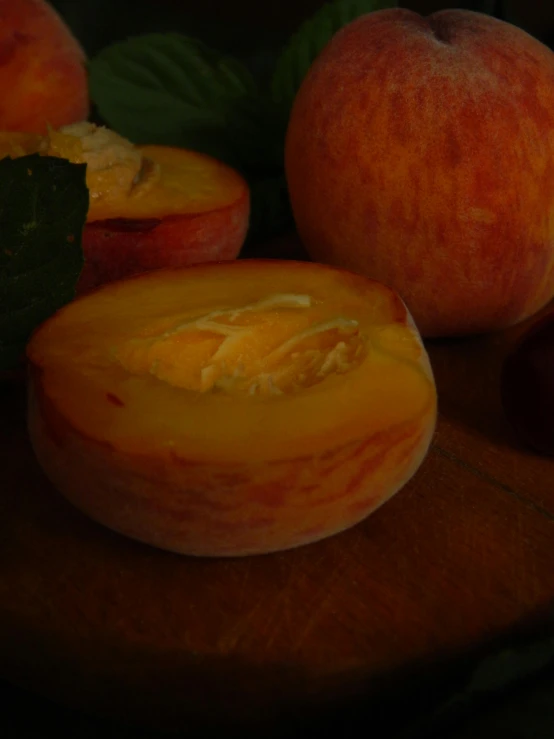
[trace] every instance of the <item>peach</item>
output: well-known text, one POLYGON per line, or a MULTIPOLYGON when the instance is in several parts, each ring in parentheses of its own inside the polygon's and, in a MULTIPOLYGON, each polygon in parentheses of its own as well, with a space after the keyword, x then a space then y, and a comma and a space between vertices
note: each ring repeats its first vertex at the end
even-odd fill
POLYGON ((78 286, 79 295, 106 282, 159 268, 187 266, 199 262, 235 259, 239 255, 248 231, 250 208, 249 187, 240 174, 224 164, 205 155, 186 150, 157 146, 147 146, 138 148, 143 157, 160 167, 160 179, 152 189, 117 209, 109 198, 104 208, 91 207, 83 235, 85 264, 78 286))
POLYGON ((186 266, 197 262, 229 260, 237 257, 245 240, 249 224, 250 202, 248 185, 238 172, 211 157, 187 150, 158 146, 136 146, 109 129, 84 122, 49 131, 46 137, 0 132, 0 156, 19 156, 35 152, 87 164, 86 178, 90 197, 90 204, 83 236, 84 267, 77 288, 77 294, 83 294, 105 283, 158 268, 186 266))
POLYGON ((460 10, 443 10, 425 18, 407 9, 389 9, 362 16, 336 34, 310 68, 294 103, 286 140, 286 170, 292 206, 300 236, 313 259, 351 269, 393 287, 406 302, 422 334, 429 337, 493 331, 519 322, 544 306, 554 295, 554 55, 548 48, 515 26, 482 14, 460 10))
POLYGON ((89 110, 88 85, 85 66, 85 56, 81 47, 57 12, 45 0, 0 0, 0 129, 43 134, 49 125, 55 128, 88 118, 89 110))
POLYGON ((51 133, 41 149, 44 153, 87 164, 87 183, 90 195, 90 205, 83 237, 85 263, 77 288, 77 294, 83 294, 107 282, 163 267, 180 267, 199 262, 235 259, 238 255, 247 234, 250 209, 249 189, 244 179, 235 170, 208 156, 187 150, 160 146, 136 146, 109 129, 82 122, 51 133))
POLYGON ((208 556, 248 555, 296 547, 342 531, 362 520, 399 490, 417 470, 429 447, 436 420, 436 390, 427 355, 405 305, 391 289, 347 271, 305 262, 249 259, 156 271, 112 283, 67 305, 35 331, 28 346, 29 374, 28 428, 34 451, 47 476, 68 500, 94 520, 126 536, 179 553, 208 556))

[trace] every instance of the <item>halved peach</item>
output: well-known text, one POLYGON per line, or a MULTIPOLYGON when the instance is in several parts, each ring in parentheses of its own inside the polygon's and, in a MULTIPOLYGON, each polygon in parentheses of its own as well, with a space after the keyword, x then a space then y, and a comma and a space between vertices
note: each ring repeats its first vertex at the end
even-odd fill
POLYGON ((46 137, 0 131, 0 157, 39 153, 87 165, 86 180, 91 198, 82 243, 85 261, 76 294, 83 294, 105 283, 143 272, 166 267, 179 267, 201 262, 229 260, 237 257, 245 240, 249 224, 250 200, 248 184, 237 171, 210 157, 190 150, 159 146, 136 146, 111 130, 84 121, 48 132, 46 137))
POLYGON ((104 283, 143 272, 166 267, 180 267, 203 262, 235 259, 240 252, 248 230, 250 207, 249 190, 245 180, 235 170, 205 155, 187 150, 157 146, 137 147, 143 155, 160 167, 160 179, 152 190, 129 200, 119 208, 108 200, 101 205, 92 204, 83 235, 83 245, 85 264, 77 289, 79 295, 104 283))
POLYGON ((359 522, 399 490, 415 473, 427 452, 436 422, 436 389, 425 349, 403 301, 387 287, 350 272, 312 263, 270 260, 241 260, 153 272, 108 285, 64 307, 36 331, 28 346, 29 372, 29 433, 38 461, 55 486, 76 506, 103 525, 128 536, 174 552, 210 556, 248 555, 296 547, 335 534, 359 522))
POLYGON ((77 294, 82 294, 104 283, 139 273, 165 267, 179 267, 201 262, 233 259, 238 256, 248 229, 250 203, 248 186, 240 174, 225 164, 203 154, 183 149, 159 146, 136 146, 107 128, 84 122, 50 133, 43 152, 87 164, 87 183, 90 195, 90 205, 83 237, 85 264, 77 289, 77 294))

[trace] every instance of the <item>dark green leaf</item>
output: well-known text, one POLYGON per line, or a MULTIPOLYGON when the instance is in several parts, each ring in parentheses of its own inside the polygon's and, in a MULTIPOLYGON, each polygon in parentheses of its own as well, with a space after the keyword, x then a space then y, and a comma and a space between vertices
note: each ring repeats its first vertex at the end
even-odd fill
POLYGON ((508 689, 512 689, 526 680, 538 674, 548 666, 554 665, 554 637, 550 635, 532 642, 512 646, 494 652, 483 659, 468 677, 461 689, 436 707, 432 714, 424 717, 399 735, 397 739, 421 739, 436 731, 441 735, 445 727, 451 725, 462 717, 468 715, 474 706, 488 696, 496 695, 508 689))
POLYGON ((32 155, 15 159, 4 158, 0 163, 0 370, 10 369, 18 360, 33 329, 58 309, 73 298, 83 263, 81 240, 89 203, 88 191, 85 179, 86 165, 78 165, 59 158, 32 155))
MULTIPOLYGON (((513 690, 503 693, 477 710, 470 711, 463 721, 456 720, 448 732, 435 733, 435 739, 492 739, 496 737, 503 739, 552 739, 554 735, 554 670, 543 672, 533 680, 527 681, 513 690)), ((426 739, 431 739, 427 734, 426 739)))
POLYGON ((273 98, 282 111, 283 115, 287 117, 297 92, 311 64, 339 29, 363 14, 373 11, 397 6, 396 0, 336 0, 326 4, 299 28, 292 37, 277 63, 272 83, 273 98))
POLYGON ((240 61, 211 49, 199 41, 180 34, 150 34, 129 39, 106 48, 89 64, 89 80, 91 95, 103 120, 111 127, 137 144, 157 144, 184 147, 204 152, 242 169, 252 160, 264 159, 259 149, 265 147, 265 123, 269 118, 251 74, 240 61))

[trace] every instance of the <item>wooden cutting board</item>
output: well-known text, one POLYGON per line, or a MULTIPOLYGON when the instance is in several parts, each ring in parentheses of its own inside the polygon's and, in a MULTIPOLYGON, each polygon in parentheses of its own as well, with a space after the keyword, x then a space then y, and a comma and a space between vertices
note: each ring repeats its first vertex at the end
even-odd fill
POLYGON ((26 437, 23 387, 11 384, 0 387, 0 676, 43 694, 92 711, 158 725, 185 725, 193 719, 269 717, 289 706, 320 705, 363 690, 405 667, 457 655, 539 618, 554 606, 554 462, 519 447, 504 419, 499 401, 499 372, 502 359, 522 327, 498 335, 427 344, 439 389, 440 418, 431 451, 416 477, 385 506, 354 529, 320 543, 289 552, 246 559, 208 560, 179 557, 126 539, 95 524, 73 509, 47 482, 36 463, 26 437))

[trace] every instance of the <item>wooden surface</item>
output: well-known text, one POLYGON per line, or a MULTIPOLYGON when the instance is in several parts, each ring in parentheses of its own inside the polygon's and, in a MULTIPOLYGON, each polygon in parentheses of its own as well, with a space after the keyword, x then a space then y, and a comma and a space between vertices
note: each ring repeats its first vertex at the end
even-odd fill
POLYGON ((554 462, 519 448, 501 414, 498 377, 502 358, 521 328, 497 336, 430 343, 428 347, 438 384, 441 414, 434 443, 423 466, 409 485, 363 524, 337 537, 295 551, 254 558, 230 560, 195 560, 158 551, 111 533, 80 515, 50 487, 36 464, 26 439, 22 388, 8 384, 0 388, 0 466, 0 677, 94 712, 117 715, 154 725, 185 725, 194 718, 265 719, 287 708, 319 707, 353 694, 365 695, 383 680, 394 680, 395 674, 466 652, 538 620, 554 606, 554 462))
MULTIPOLYGON (((117 715, 156 725, 189 725, 191 718, 259 716, 266 725, 287 705, 322 707, 351 694, 366 697, 386 683, 394 698, 399 677, 406 675, 410 690, 423 668, 481 647, 538 621, 554 607, 554 569, 550 561, 554 539, 554 462, 520 449, 506 425, 499 404, 498 374, 502 357, 519 329, 500 336, 429 344, 439 391, 441 413, 434 444, 420 472, 406 488, 363 524, 337 537, 297 551, 246 560, 222 561, 191 560, 150 549, 104 530, 72 509, 43 478, 26 440, 23 390, 9 383, 0 387, 0 677, 94 712, 117 715)), ((324 0, 287 0, 271 6, 252 0, 214 0, 201 4, 178 0, 138 4, 130 0, 54 0, 90 53, 133 32, 175 29, 201 36, 214 45, 247 56, 260 47, 279 48, 283 39, 324 0)), ((541 0, 504 0, 510 19, 545 40, 554 28, 554 6, 541 0)), ((406 6, 425 13, 455 4, 439 0, 407 0, 406 6)))

